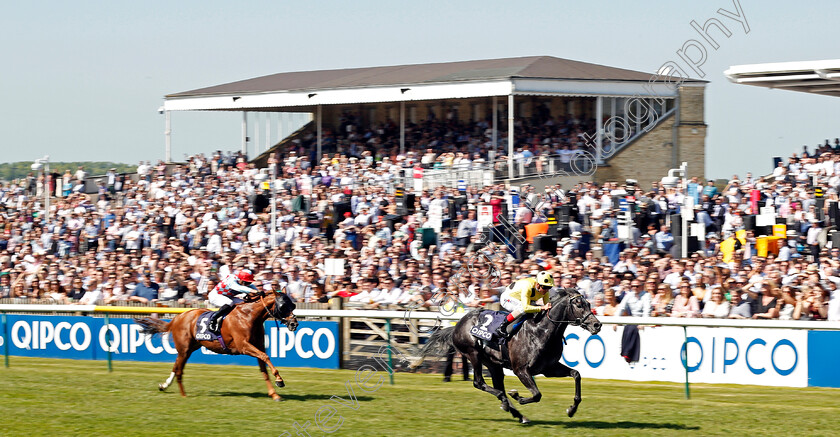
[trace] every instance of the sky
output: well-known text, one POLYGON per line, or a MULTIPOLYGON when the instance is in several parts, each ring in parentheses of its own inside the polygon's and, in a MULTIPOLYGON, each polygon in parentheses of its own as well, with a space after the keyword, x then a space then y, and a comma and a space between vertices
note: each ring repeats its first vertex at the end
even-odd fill
MULTIPOLYGON (((411 1, 172 1, 116 2, 94 1, 34 1, 8 2, 0 8, 0 36, 3 42, 0 87, 5 104, 0 107, 0 148, 3 162, 29 161, 49 154, 52 161, 110 161, 127 163, 164 158, 164 117, 157 112, 167 94, 282 72, 546 55, 654 73, 666 61, 681 61, 676 53, 687 40, 699 37, 688 23, 716 17, 733 33, 728 39, 718 33, 719 50, 709 50, 702 79, 707 80, 705 117, 707 126, 706 178, 771 172, 773 156, 786 156, 840 135, 837 117, 840 100, 832 97, 732 84, 722 74, 729 66, 754 63, 838 59, 840 2, 827 0, 800 2, 744 0, 666 1, 411 1), (741 24, 717 13, 718 9, 737 11, 733 1, 738 1, 749 26, 748 34, 741 24)), ((172 114, 172 147, 174 160, 188 154, 240 148, 241 113, 179 112, 172 114)))

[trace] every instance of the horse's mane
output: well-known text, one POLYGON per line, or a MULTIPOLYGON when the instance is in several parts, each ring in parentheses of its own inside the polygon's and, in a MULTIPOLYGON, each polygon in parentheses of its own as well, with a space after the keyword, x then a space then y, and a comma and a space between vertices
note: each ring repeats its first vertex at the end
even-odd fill
POLYGON ((275 299, 281 301, 281 305, 290 305, 295 306, 290 297, 284 292, 276 292, 275 295, 275 299))
POLYGON ((553 303, 555 300, 559 300, 565 297, 573 297, 581 294, 577 289, 573 288, 556 288, 551 290, 550 295, 550 299, 553 303))
POLYGON ((288 295, 284 292, 273 292, 267 293, 263 290, 247 295, 243 298, 244 303, 251 304, 260 301, 263 297, 274 296, 274 302, 269 311, 270 315, 274 316, 276 312, 280 314, 283 310, 288 308, 288 314, 292 313, 296 307, 296 305, 288 295))
POLYGON ((274 292, 275 298, 274 309, 277 313, 281 313, 281 311, 288 310, 287 314, 291 314, 296 308, 296 304, 292 300, 285 292, 274 292))

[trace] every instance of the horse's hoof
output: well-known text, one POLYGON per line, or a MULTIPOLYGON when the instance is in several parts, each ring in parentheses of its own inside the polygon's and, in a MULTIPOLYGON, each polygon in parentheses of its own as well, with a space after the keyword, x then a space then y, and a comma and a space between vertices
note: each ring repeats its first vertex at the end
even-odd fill
POLYGON ((526 425, 531 423, 531 421, 525 417, 524 416, 519 420, 521 424, 526 424, 526 425))
POLYGON ((285 387, 285 382, 282 380, 278 380, 280 381, 275 381, 275 385, 279 388, 281 388, 285 387))
POLYGON ((570 417, 570 418, 574 416, 576 412, 576 408, 569 407, 571 408, 567 408, 566 412, 567 412, 568 417, 570 417))
POLYGON ((166 390, 167 387, 163 384, 159 384, 158 387, 161 392, 166 390))
POLYGON ((281 402, 285 400, 282 397, 278 396, 271 398, 274 400, 272 401, 281 402))

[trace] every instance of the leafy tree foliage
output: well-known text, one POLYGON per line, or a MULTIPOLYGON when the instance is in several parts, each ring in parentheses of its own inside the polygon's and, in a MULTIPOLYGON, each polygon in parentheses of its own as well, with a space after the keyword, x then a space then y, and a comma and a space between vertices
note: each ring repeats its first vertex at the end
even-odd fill
MULTIPOLYGON (((107 162, 50 162, 50 172, 63 175, 66 170, 70 170, 71 174, 75 173, 80 165, 82 166, 88 175, 104 175, 111 168, 116 168, 117 173, 132 173, 136 171, 136 165, 107 162)), ((33 172, 31 168, 33 161, 23 161, 25 162, 0 163, 0 180, 10 181, 24 177, 33 172)))

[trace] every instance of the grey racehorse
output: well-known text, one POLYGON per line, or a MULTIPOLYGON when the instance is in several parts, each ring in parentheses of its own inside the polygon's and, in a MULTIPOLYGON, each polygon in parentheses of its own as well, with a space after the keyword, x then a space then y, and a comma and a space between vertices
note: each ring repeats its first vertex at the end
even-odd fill
POLYGON ((474 386, 495 396, 501 401, 501 409, 509 412, 522 423, 529 423, 528 419, 510 404, 504 388, 504 368, 510 368, 531 393, 531 397, 522 397, 514 390, 509 391, 510 396, 521 404, 539 402, 542 395, 538 388, 533 376, 541 374, 547 377, 573 377, 575 381, 575 392, 574 403, 566 410, 569 417, 574 415, 581 400, 581 380, 579 372, 560 363, 564 342, 564 331, 568 325, 581 326, 596 335, 601 329, 601 324, 592 312, 589 304, 576 289, 554 289, 550 295, 551 308, 525 321, 519 330, 507 343, 507 348, 488 344, 470 335, 470 329, 479 323, 480 311, 473 311, 464 316, 455 326, 435 331, 421 350, 419 359, 412 363, 412 367, 417 367, 427 355, 443 355, 453 346, 469 359, 474 369, 474 386), (487 385, 482 374, 482 367, 487 367, 492 377, 492 387, 487 385))

